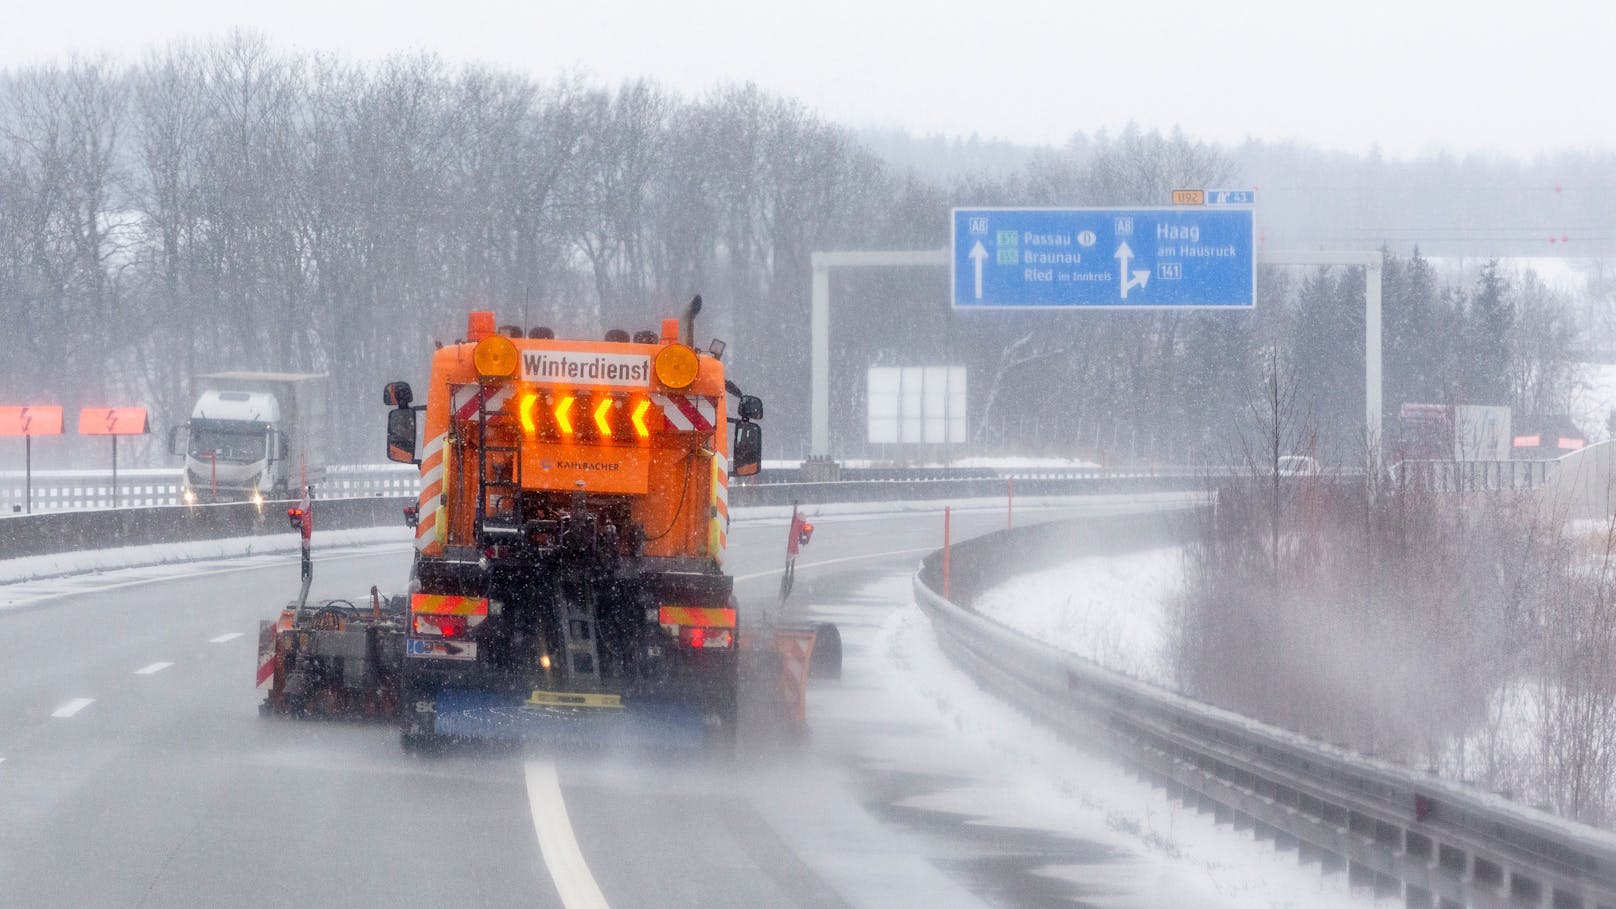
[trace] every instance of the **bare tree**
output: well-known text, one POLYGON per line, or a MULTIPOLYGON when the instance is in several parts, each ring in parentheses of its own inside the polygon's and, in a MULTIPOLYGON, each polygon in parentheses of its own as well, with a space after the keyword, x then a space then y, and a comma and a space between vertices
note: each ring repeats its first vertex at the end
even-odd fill
POLYGON ((1576 363, 1571 359, 1580 336, 1565 296, 1549 288, 1530 268, 1522 276, 1515 289, 1517 318, 1512 327, 1507 381, 1511 406, 1519 413, 1534 415, 1562 414, 1569 411, 1571 394, 1577 386, 1576 363))

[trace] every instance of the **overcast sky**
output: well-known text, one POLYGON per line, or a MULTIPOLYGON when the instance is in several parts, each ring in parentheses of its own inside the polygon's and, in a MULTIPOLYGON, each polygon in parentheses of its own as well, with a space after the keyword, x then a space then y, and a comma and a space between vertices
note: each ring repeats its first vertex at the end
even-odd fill
POLYGON ((610 82, 646 74, 687 94, 699 94, 718 82, 748 80, 803 101, 829 118, 854 126, 900 127, 918 135, 997 137, 1023 143, 1058 144, 1076 130, 1117 129, 1129 121, 1221 142, 1299 139, 1354 152, 1378 145, 1387 155, 1406 156, 1442 147, 1458 152, 1493 150, 1522 156, 1563 148, 1615 148, 1616 2, 1298 1, 1276 3, 1049 0, 818 0, 808 3, 743 0, 626 3, 619 0, 366 0, 262 0, 253 6, 208 0, 21 2, 11 4, 0 32, 0 62, 8 66, 101 51, 132 57, 179 36, 210 37, 240 26, 259 30, 280 46, 375 59, 400 50, 432 50, 451 62, 484 62, 547 76, 580 68, 610 82))

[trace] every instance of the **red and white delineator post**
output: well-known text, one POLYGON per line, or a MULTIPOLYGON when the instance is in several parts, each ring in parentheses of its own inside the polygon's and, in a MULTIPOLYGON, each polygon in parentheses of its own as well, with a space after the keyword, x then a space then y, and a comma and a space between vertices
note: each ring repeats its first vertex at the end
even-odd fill
POLYGON ((288 510, 288 517, 292 527, 301 533, 301 587, 298 602, 299 609, 305 606, 312 579, 311 541, 313 522, 311 489, 306 481, 306 468, 304 468, 301 499, 298 506, 288 510))
POLYGON ((277 638, 280 633, 293 631, 295 617, 306 607, 312 580, 311 542, 313 521, 310 489, 305 481, 301 499, 298 505, 288 509, 287 516, 291 527, 301 533, 301 545, 300 591, 296 601, 284 608, 277 620, 260 620, 256 682, 259 689, 271 689, 275 680, 277 657, 277 638))
MULTIPOLYGON (((838 678, 841 670, 841 645, 839 632, 833 623, 774 624, 768 636, 778 669, 775 677, 773 699, 780 716, 790 728, 800 731, 806 728, 806 691, 809 678, 838 678)), ((811 540, 814 527, 794 501, 786 548, 786 560, 780 586, 780 606, 784 606, 794 584, 796 558, 811 540)))
POLYGON ((801 548, 810 542, 814 527, 799 510, 795 501, 788 533, 785 570, 782 575, 780 601, 783 606, 794 585, 795 562, 801 548))

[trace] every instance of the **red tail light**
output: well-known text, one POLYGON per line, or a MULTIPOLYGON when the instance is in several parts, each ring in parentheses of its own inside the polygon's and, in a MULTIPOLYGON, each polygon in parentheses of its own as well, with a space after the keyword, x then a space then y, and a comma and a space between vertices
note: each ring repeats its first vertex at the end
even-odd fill
POLYGON ((413 621, 414 633, 418 635, 437 635, 447 637, 460 637, 466 634, 469 626, 468 617, 463 615, 415 614, 413 621))
POLYGON ((727 649, 733 646, 734 639, 732 630, 727 628, 716 628, 689 627, 681 629, 680 634, 681 643, 692 649, 727 649))

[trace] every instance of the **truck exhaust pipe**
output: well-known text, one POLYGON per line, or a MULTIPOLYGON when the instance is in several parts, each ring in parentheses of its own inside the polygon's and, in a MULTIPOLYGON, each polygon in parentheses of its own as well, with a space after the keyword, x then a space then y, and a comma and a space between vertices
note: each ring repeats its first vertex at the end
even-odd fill
POLYGON ((681 318, 681 342, 687 346, 694 347, 694 329, 695 319, 702 307, 702 296, 697 293, 690 302, 681 318))

